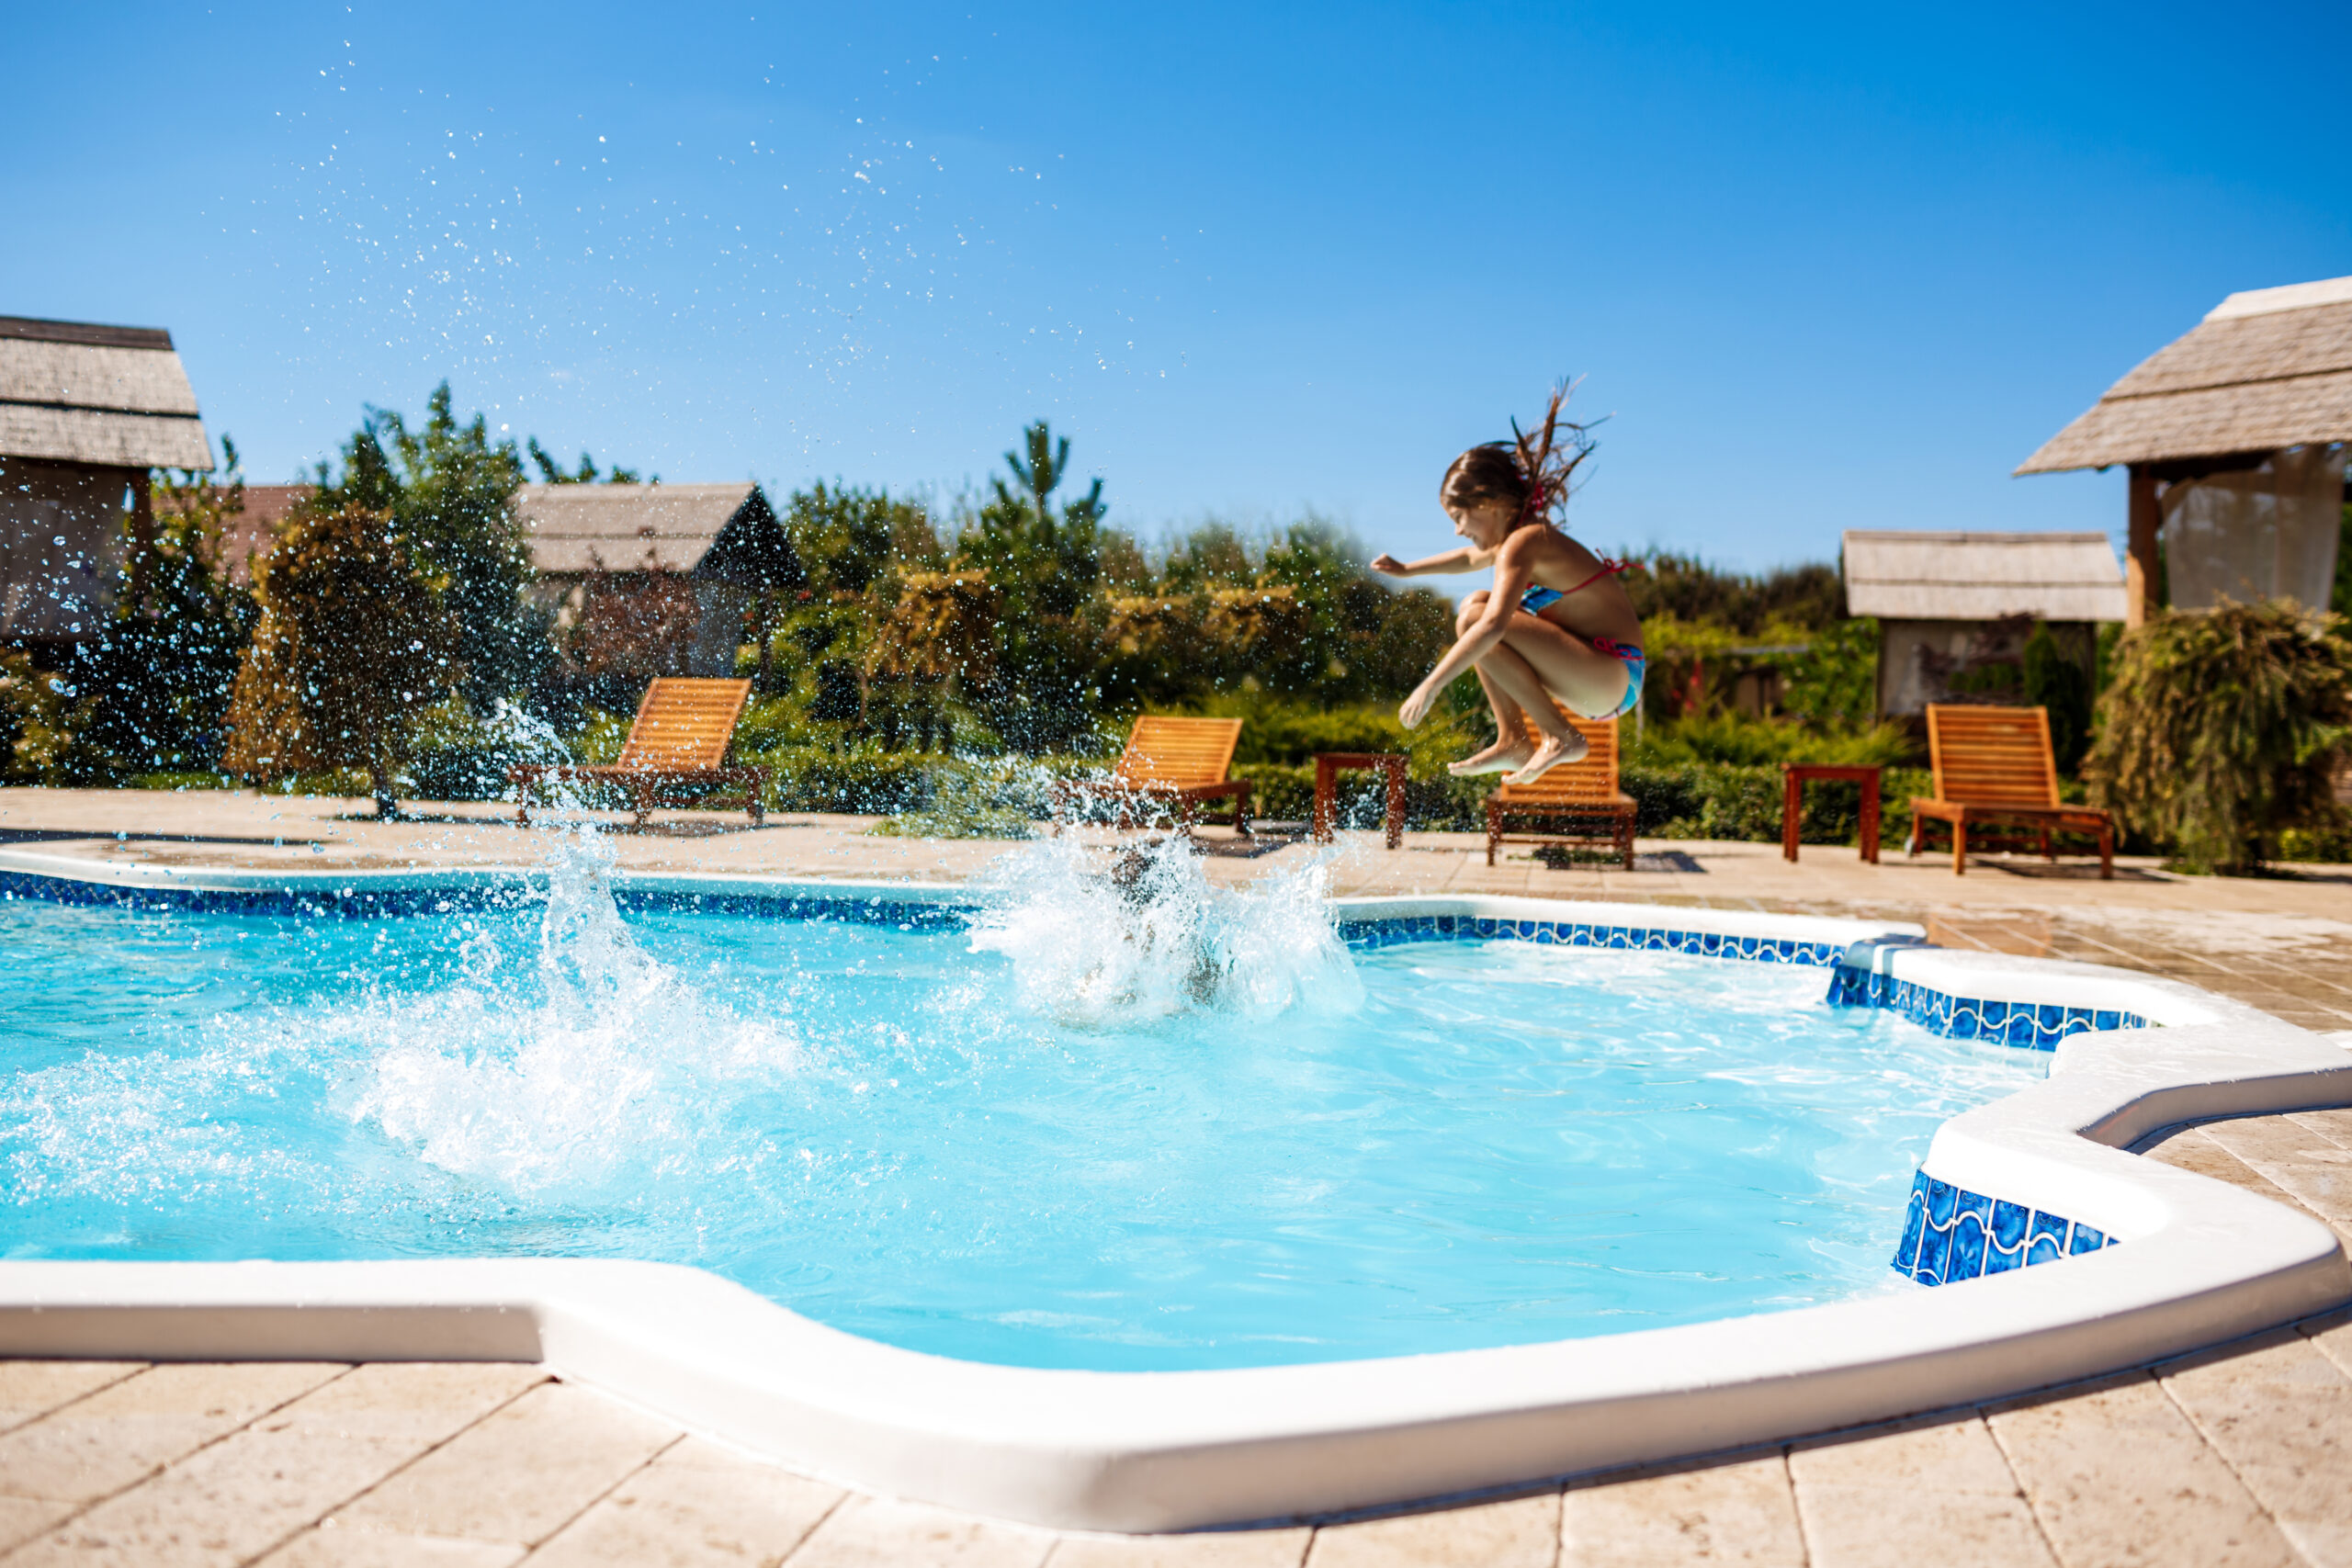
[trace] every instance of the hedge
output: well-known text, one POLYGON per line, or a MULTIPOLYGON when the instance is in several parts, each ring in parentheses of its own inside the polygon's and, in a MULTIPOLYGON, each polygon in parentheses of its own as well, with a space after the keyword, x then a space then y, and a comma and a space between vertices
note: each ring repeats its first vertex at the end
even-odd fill
MULTIPOLYGON (((765 805, 773 811, 818 811, 892 818, 891 832, 936 837, 1019 837, 1024 824, 1044 818, 1051 782, 1098 771, 1100 761, 1074 758, 984 761, 914 752, 835 751, 813 747, 775 749, 739 759, 774 770, 765 805)), ((1694 763, 1662 767, 1627 764, 1621 772, 1623 788, 1639 804, 1638 832, 1658 838, 1776 842, 1781 835, 1782 773, 1777 765, 1694 763)), ((1484 800, 1495 779, 1460 779, 1440 773, 1408 780, 1408 825, 1418 830, 1482 831, 1484 800)), ((1305 821, 1311 817, 1315 770, 1311 763, 1258 762, 1235 767, 1235 775, 1253 783, 1252 814, 1262 819, 1305 821)), ((414 794, 424 798, 493 799, 503 790, 503 772, 479 758, 445 754, 412 766, 414 794)), ((1820 782, 1806 787, 1802 838, 1809 843, 1852 843, 1858 831, 1860 788, 1852 784, 1820 782)), ((1911 797, 1929 792, 1927 771, 1889 767, 1882 777, 1882 839, 1895 842, 1909 832, 1911 797)), ((1375 827, 1384 806, 1383 781, 1377 773, 1351 772, 1340 775, 1338 803, 1342 822, 1375 827)))

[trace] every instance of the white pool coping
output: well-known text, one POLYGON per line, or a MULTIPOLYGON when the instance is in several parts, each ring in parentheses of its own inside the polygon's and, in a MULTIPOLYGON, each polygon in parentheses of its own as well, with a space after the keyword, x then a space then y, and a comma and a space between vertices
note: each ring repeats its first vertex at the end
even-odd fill
MULTIPOLYGON (((2050 1079, 1945 1122, 1926 1162, 1937 1179, 2097 1225, 2121 1246, 1974 1280, 1774 1314, 1536 1345, 1295 1367, 1149 1373, 1044 1371, 978 1364, 904 1350, 826 1327, 705 1271, 662 1264, 558 1259, 224 1263, 0 1262, 0 1355, 164 1359, 532 1359, 683 1425, 839 1485, 1058 1529, 1151 1532, 1324 1513, 1433 1497, 1770 1440, 2001 1395, 2132 1365, 2270 1326, 2352 1300, 2352 1272, 2327 1226, 2239 1189, 2120 1151, 2149 1132, 2182 1121, 2352 1102, 2352 1055, 2342 1044, 2189 986, 2100 966, 1914 947, 1880 951, 1882 971, 1958 995, 2125 1009, 2162 1027, 2075 1035, 2060 1044, 2050 1079)), ((1842 942, 1917 933, 1917 927, 1730 911, 1486 897, 1337 899, 1341 919, 1436 915, 1612 924, 1842 942)), ((0 870, 137 887, 231 892, 447 887, 446 874, 240 871, 115 866, 0 850, 0 870)), ((959 902, 957 886, 614 874, 631 891, 959 902)), ((515 868, 462 874, 473 883, 530 875, 515 868)))

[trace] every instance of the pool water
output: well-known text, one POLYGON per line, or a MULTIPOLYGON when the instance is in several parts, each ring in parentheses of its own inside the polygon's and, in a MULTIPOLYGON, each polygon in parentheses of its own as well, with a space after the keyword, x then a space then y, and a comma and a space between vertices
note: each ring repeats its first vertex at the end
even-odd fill
POLYGON ((0 1256, 155 1259, 615 1256, 703 1266, 826 1324, 919 1350, 1018 1365, 1126 1370, 1234 1367, 1498 1346, 1711 1319, 1906 1288, 1885 1269, 1914 1168, 1942 1119, 2041 1077, 2042 1054, 1943 1040, 1884 1011, 1827 1009, 1819 969, 1501 942, 1437 942, 1350 953, 1333 937, 1313 874, 1238 894, 1213 891, 1181 847, 1114 882, 1075 848, 1036 846, 1000 870, 971 928, 927 930, 614 907, 594 843, 582 840, 549 893, 505 908, 368 919, 107 910, 15 900, 0 910, 0 1256))

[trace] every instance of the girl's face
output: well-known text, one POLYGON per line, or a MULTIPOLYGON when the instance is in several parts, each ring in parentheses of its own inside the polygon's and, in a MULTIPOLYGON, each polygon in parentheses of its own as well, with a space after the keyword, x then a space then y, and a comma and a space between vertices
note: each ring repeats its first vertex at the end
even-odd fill
POLYGON ((1487 549, 1498 547, 1509 533, 1519 513, 1519 508, 1506 499, 1488 497, 1466 504, 1448 499, 1442 502, 1454 525, 1454 532, 1470 542, 1476 548, 1487 549))

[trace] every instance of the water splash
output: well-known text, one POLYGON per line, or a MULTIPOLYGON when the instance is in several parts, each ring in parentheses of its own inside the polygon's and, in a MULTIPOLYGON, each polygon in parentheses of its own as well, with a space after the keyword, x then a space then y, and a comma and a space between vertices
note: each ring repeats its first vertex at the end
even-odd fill
POLYGON ((1204 1010, 1263 1018, 1298 1008, 1324 1013, 1350 1012, 1364 999, 1362 981, 1325 908, 1329 874, 1323 860, 1260 878, 1242 889, 1212 886, 1201 853, 1179 836, 1154 843, 1102 850, 1069 838, 1041 841, 998 860, 978 884, 985 907, 971 927, 971 949, 1000 953, 1012 961, 1020 999, 1031 1011, 1067 1023, 1098 1028, 1142 1025, 1182 1011, 1204 1010))
POLYGON ((787 1018, 747 1019, 714 1001, 639 945, 621 919, 608 883, 616 854, 609 837, 582 821, 552 835, 547 900, 537 935, 536 986, 505 976, 506 948, 486 929, 463 948, 465 982, 429 995, 382 1000, 355 1015, 368 1034, 366 1074, 350 1102, 349 1116, 413 1146, 427 1163, 523 1192, 605 1193, 695 1168, 712 1122, 733 1094, 792 1075, 797 1064, 797 1039, 787 1018))

